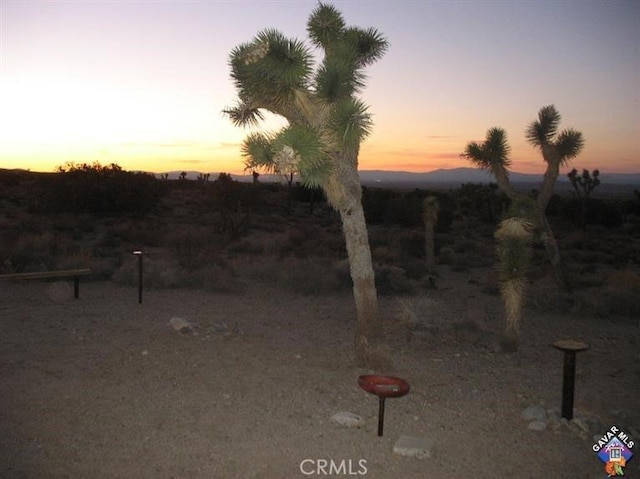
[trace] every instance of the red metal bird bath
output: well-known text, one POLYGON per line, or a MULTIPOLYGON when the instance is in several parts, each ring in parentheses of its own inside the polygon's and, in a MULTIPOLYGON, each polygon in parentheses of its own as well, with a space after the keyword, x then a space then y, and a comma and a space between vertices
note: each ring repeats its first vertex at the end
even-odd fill
POLYGON ((379 397, 378 437, 383 435, 385 399, 395 397, 402 397, 409 393, 410 387, 408 383, 404 380, 396 377, 376 375, 363 375, 358 378, 358 383, 361 388, 367 392, 375 395, 379 397))

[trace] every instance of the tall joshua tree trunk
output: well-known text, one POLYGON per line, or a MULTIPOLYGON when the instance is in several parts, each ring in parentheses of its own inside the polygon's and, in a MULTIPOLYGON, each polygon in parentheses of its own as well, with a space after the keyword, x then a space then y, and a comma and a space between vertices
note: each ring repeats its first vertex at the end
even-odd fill
POLYGON ((367 366, 376 369, 387 368, 390 364, 389 354, 380 346, 381 327, 378 319, 379 315, 374 273, 369 248, 367 231, 364 219, 364 213, 361 205, 351 209, 339 209, 342 220, 346 246, 350 264, 354 298, 357 312, 357 325, 355 337, 355 349, 356 359, 359 366, 367 366))
POLYGON ((364 212, 361 199, 362 195, 361 186, 357 170, 353 166, 357 161, 357 152, 343 152, 340 161, 335 162, 336 167, 323 186, 330 204, 337 210, 341 217, 353 286, 354 299, 357 313, 357 324, 354 342, 357 365, 375 369, 388 368, 391 363, 389 351, 379 342, 382 335, 374 273, 364 212))

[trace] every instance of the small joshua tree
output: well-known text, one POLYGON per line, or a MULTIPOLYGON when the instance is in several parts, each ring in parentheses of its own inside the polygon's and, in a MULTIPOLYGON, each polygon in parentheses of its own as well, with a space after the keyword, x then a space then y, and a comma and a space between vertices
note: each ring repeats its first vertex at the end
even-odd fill
POLYGON ((581 176, 579 176, 577 171, 574 167, 567 175, 575 191, 576 196, 580 199, 581 205, 581 227, 583 235, 583 241, 586 240, 586 234, 587 212, 589 199, 592 192, 600 183, 599 177, 600 173, 598 169, 594 170, 592 174, 586 169, 584 169, 581 176))
POLYGON ((530 266, 532 251, 531 246, 536 225, 537 209, 535 202, 529 198, 523 197, 514 201, 508 211, 494 235, 497 241, 496 251, 497 255, 497 269, 501 295, 505 308, 506 326, 502 344, 504 350, 508 352, 514 352, 518 350, 520 324, 528 286, 527 272, 530 266))
POLYGON ((435 225, 438 219, 439 207, 439 202, 435 196, 427 196, 423 202, 423 218, 425 226, 425 258, 427 270, 430 273, 435 273, 435 225))

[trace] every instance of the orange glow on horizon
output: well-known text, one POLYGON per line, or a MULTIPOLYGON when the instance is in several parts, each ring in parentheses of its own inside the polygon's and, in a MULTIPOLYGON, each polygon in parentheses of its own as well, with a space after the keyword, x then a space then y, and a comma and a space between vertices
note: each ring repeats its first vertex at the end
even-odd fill
MULTIPOLYGON (((117 164, 126 170, 159 173, 170 171, 194 171, 210 173, 224 172, 240 175, 248 173, 244 169, 244 160, 240 152, 241 138, 246 132, 240 131, 240 135, 231 142, 212 144, 184 141, 156 143, 137 143, 133 142, 99 147, 66 145, 34 145, 27 151, 5 149, 0 159, 0 168, 11 169, 22 169, 40 172, 51 172, 69 162, 86 163, 117 164)), ((405 149, 367 147, 363 145, 359 158, 359 170, 405 171, 416 173, 475 166, 458 154, 444 149, 442 153, 405 149)), ((580 171, 584 168, 591 170, 598 169, 602 172, 617 173, 639 172, 635 162, 622 160, 613 164, 607 164, 585 153, 560 170, 564 173, 574 167, 580 171)), ((523 152, 512 152, 512 171, 520 173, 544 174, 545 165, 540 153, 531 147, 527 147, 523 152)))

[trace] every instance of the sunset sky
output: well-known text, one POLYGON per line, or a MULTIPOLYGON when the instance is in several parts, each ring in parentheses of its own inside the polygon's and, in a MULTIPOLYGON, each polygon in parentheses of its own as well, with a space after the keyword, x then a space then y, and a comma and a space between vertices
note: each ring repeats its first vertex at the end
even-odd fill
MULTIPOLYGON (((275 27, 288 36, 306 40, 306 22, 317 1, 113 0, 0 0, 0 168, 20 168, 49 172, 68 161, 116 163, 126 169, 151 171, 188 170, 241 173, 244 168, 239 146, 248 131, 234 127, 220 111, 236 102, 228 64, 228 52, 266 27, 275 27)), ((544 170, 541 154, 526 143, 523 132, 543 105, 554 104, 563 116, 561 128, 572 127, 582 131, 587 142, 584 151, 570 166, 613 172, 640 172, 640 1, 386 1, 334 0, 349 25, 378 28, 390 41, 389 53, 368 70, 368 84, 362 95, 373 113, 374 130, 360 151, 360 169, 422 171, 471 165, 459 156, 469 141, 482 140, 489 127, 505 127, 512 149, 513 170, 532 174, 544 170)))

